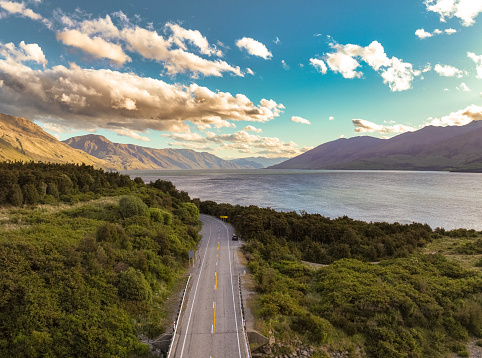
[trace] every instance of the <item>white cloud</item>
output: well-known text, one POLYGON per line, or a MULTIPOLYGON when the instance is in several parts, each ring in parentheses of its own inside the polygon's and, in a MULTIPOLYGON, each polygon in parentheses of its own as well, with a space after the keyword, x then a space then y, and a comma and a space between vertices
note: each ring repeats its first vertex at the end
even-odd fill
POLYGON ((281 44, 281 42, 279 38, 277 36, 273 42, 277 45, 281 44))
POLYGON ((111 131, 112 131, 119 135, 129 137, 137 140, 146 141, 148 142, 152 140, 151 139, 145 136, 140 135, 138 132, 134 131, 124 128, 120 128, 116 129, 111 129, 111 131))
POLYGON ((333 116, 330 116, 329 119, 331 121, 335 119, 333 116))
POLYGON ((476 63, 477 67, 476 66, 477 76, 475 76, 479 79, 482 79, 482 55, 479 56, 474 53, 470 52, 467 52, 467 54, 468 58, 472 60, 476 63))
POLYGON ((423 39, 428 38, 433 36, 433 34, 429 32, 427 32, 423 29, 419 29, 415 31, 415 35, 421 39, 423 39))
POLYGON ((286 143, 275 137, 265 137, 255 134, 250 134, 245 129, 231 134, 223 134, 207 133, 204 137, 196 133, 168 133, 163 136, 177 141, 177 145, 180 145, 184 142, 190 144, 194 143, 198 145, 213 145, 217 146, 214 150, 237 150, 246 153, 252 153, 272 155, 281 155, 290 157, 298 155, 312 148, 300 148, 296 143, 292 142, 286 143))
POLYGON ((247 68, 246 70, 246 74, 247 73, 251 75, 254 75, 255 74, 253 70, 249 68, 247 68))
POLYGON ((460 78, 464 76, 464 71, 458 69, 452 66, 448 65, 442 65, 439 64, 435 65, 434 70, 436 72, 441 76, 448 77, 455 77, 460 78))
POLYGON ((36 13, 32 10, 28 8, 26 8, 25 4, 22 2, 18 2, 6 1, 2 0, 1 2, 0 0, 0 7, 4 9, 6 11, 11 14, 17 14, 21 16, 29 18, 33 20, 42 20, 42 16, 36 13))
POLYGON ((201 53, 207 55, 215 55, 222 58, 223 54, 222 51, 218 50, 215 46, 211 46, 206 38, 197 30, 187 30, 176 24, 169 23, 165 26, 172 31, 172 35, 169 39, 170 42, 174 43, 183 50, 187 50, 185 43, 187 41, 198 48, 201 53))
POLYGON ((457 87, 457 90, 465 92, 468 92, 472 90, 464 83, 461 83, 459 87, 457 87))
POLYGON ((464 109, 454 112, 440 118, 428 118, 429 122, 425 125, 442 126, 460 126, 465 125, 473 121, 482 120, 482 106, 470 105, 464 109))
POLYGON ((236 41, 236 45, 239 49, 243 49, 243 48, 251 55, 257 56, 265 59, 269 59, 272 57, 272 53, 267 49, 265 45, 260 42, 248 37, 243 37, 243 38, 236 41))
POLYGON ((352 119, 352 122, 355 127, 355 132, 360 133, 375 132, 387 134, 385 133, 402 133, 416 130, 414 128, 409 126, 401 125, 385 126, 376 124, 372 122, 361 119, 352 119))
POLYGON ((421 75, 421 71, 413 69, 412 64, 406 63, 395 57, 389 59, 385 53, 383 46, 378 41, 373 41, 369 46, 363 47, 351 44, 344 45, 336 44, 331 44, 331 46, 337 52, 326 54, 326 61, 331 70, 337 73, 341 73, 344 77, 349 79, 356 78, 362 78, 363 72, 357 70, 361 65, 360 60, 365 62, 382 76, 384 83, 388 84, 392 91, 401 91, 410 89, 414 77, 421 75))
POLYGON ((281 61, 283 69, 285 70, 289 70, 290 68, 290 66, 286 64, 288 63, 284 62, 286 61, 284 60, 281 61))
POLYGON ((475 23, 474 19, 482 10, 482 2, 478 0, 425 0, 425 4, 428 10, 439 14, 441 22, 446 22, 447 17, 449 19, 455 16, 455 17, 459 18, 464 26, 470 26, 475 23))
MULTIPOLYGON (((326 74, 327 72, 327 67, 323 60, 314 58, 310 58, 310 63, 315 69, 323 74, 326 74)), ((302 66, 301 63, 300 66, 302 66)))
POLYGON ((31 61, 35 62, 44 66, 48 63, 43 52, 41 48, 38 44, 26 44, 23 40, 17 48, 13 43, 9 43, 5 44, 0 43, 0 56, 4 57, 7 61, 12 62, 22 63, 27 61, 31 61))
MULTIPOLYGON (((51 120, 43 122, 62 123, 70 127, 121 128, 142 132, 149 128, 159 130, 181 131, 187 128, 185 121, 189 121, 196 125, 232 126, 231 121, 265 122, 279 116, 284 107, 273 100, 262 99, 259 105, 255 105, 243 94, 232 95, 226 92, 214 92, 205 87, 192 84, 188 86, 169 84, 160 80, 104 69, 84 69, 74 64, 69 67, 55 66, 50 69, 33 69, 22 62, 32 60, 42 63, 41 48, 38 53, 21 51, 11 44, 0 44, 0 79, 3 83, 0 93, 0 106, 4 111, 40 120, 50 117, 51 120)), ((21 45, 20 47, 33 49, 35 45, 21 45)))
POLYGON ((290 121, 303 124, 307 124, 310 125, 311 123, 310 121, 301 117, 297 116, 292 116, 290 120, 290 121))
POLYGON ((249 125, 244 128, 243 127, 243 131, 250 131, 258 133, 261 133, 262 131, 262 129, 254 127, 255 126, 249 125))
POLYGON ((66 45, 76 47, 90 54, 95 58, 105 58, 111 60, 118 65, 122 65, 126 62, 130 62, 131 58, 125 54, 120 45, 110 43, 101 38, 96 36, 92 38, 85 34, 77 30, 68 30, 57 34, 57 39, 66 45))
POLYGON ((455 33, 458 31, 452 28, 448 28, 450 29, 446 29, 444 30, 446 34, 450 35, 455 33))
POLYGON ((215 45, 210 45, 206 38, 198 31, 185 29, 176 24, 169 23, 165 25, 166 32, 170 32, 170 37, 165 37, 153 30, 147 29, 132 25, 124 14, 120 12, 115 15, 121 20, 117 27, 108 15, 104 18, 80 21, 65 16, 61 16, 62 23, 68 27, 58 34, 58 39, 67 45, 76 47, 97 58, 108 58, 119 66, 131 60, 126 51, 140 54, 142 57, 162 63, 169 75, 190 72, 195 79, 200 75, 221 77, 226 72, 239 76, 244 75, 238 66, 232 66, 225 61, 217 60, 212 61, 204 58, 187 50, 187 43, 204 55, 210 55, 223 56, 222 51, 218 50, 215 45))

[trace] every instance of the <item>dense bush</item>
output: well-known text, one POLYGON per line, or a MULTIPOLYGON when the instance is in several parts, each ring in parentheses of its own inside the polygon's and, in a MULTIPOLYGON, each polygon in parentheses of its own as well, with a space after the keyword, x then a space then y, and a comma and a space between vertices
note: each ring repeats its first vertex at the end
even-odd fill
POLYGON ((153 338, 166 330, 165 301, 185 268, 189 251, 194 249, 198 241, 199 225, 188 196, 178 192, 172 185, 159 188, 129 179, 116 173, 104 173, 85 166, 14 163, 10 165, 0 164, 0 206, 6 203, 0 224, 0 357, 138 357, 147 355, 148 346, 141 344, 138 337, 141 333, 153 338), (17 208, 10 205, 36 204, 36 194, 41 201, 49 200, 57 204, 59 196, 72 203, 79 202, 77 206, 67 209, 63 206, 17 208), (176 216, 179 209, 187 212, 189 220, 176 216), (93 201, 102 193, 117 196, 93 201))

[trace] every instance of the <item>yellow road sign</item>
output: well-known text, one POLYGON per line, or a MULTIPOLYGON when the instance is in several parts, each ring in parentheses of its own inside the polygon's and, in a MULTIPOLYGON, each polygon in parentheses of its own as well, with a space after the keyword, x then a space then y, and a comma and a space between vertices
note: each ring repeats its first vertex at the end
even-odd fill
POLYGON ((220 216, 221 219, 226 219, 229 217, 227 216, 220 216))

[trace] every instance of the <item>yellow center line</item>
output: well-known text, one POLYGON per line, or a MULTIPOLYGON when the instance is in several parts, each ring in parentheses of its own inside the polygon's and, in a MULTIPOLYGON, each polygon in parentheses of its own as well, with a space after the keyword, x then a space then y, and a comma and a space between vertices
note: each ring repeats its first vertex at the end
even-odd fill
POLYGON ((217 250, 219 250, 219 245, 220 245, 218 241, 218 246, 217 250))
POLYGON ((217 254, 217 259, 216 266, 218 266, 219 256, 219 254, 217 254))
POLYGON ((213 335, 215 332, 215 324, 216 308, 216 302, 214 302, 214 313, 213 328, 213 335))
POLYGON ((216 279, 215 284, 215 290, 217 290, 217 272, 215 272, 215 281, 216 279))

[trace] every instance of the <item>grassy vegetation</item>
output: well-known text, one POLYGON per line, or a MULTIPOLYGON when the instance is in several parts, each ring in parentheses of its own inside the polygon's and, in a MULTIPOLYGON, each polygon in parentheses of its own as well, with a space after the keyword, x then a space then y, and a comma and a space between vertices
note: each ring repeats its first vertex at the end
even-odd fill
MULTIPOLYGON (((123 177, 115 189, 106 178, 119 178, 118 174, 96 172, 96 182, 105 184, 106 188, 97 185, 97 193, 83 190, 81 186, 72 186, 63 198, 59 197, 51 204, 27 206, 23 203, 1 207, 0 219, 0 357, 139 357, 148 355, 148 346, 140 343, 139 336, 156 337, 166 329, 166 300, 185 270, 189 250, 194 249, 199 239, 199 212, 186 193, 177 191, 172 184, 160 181, 149 185, 123 177), (111 197, 100 197, 101 192, 108 193, 111 197), (85 201, 71 200, 80 195, 85 201)), ((89 167, 53 165, 52 170, 58 169, 81 176, 83 170, 89 174, 93 169, 89 167)), ((46 166, 29 164, 32 183, 39 168, 46 166)), ((37 192, 40 203, 49 194, 37 192)), ((11 185, 19 185, 12 180, 11 185)))
POLYGON ((453 240, 449 250, 456 255, 480 255, 482 246, 481 234, 472 230, 434 231, 425 225, 407 225, 380 223, 366 223, 344 218, 332 220, 316 215, 289 213, 278 213, 273 210, 202 202, 201 212, 217 215, 226 215, 245 241, 244 250, 258 297, 253 305, 258 321, 258 326, 264 334, 274 336, 279 345, 273 346, 275 354, 286 353, 302 343, 314 346, 319 357, 327 357, 330 351, 346 351, 353 357, 445 357, 455 353, 461 356, 468 356, 467 343, 470 337, 482 338, 482 277, 479 272, 439 253, 434 247, 453 240), (301 260, 325 264, 324 266, 308 265, 301 260))

